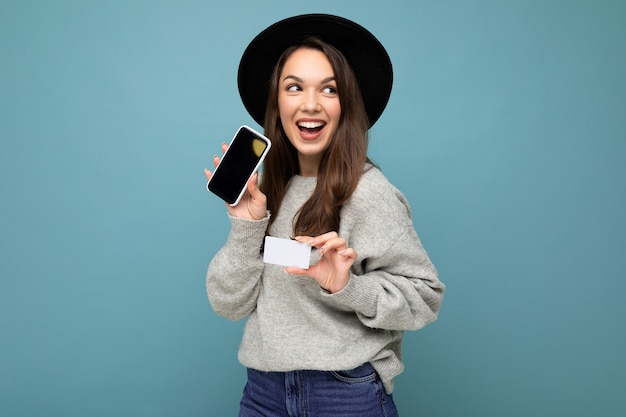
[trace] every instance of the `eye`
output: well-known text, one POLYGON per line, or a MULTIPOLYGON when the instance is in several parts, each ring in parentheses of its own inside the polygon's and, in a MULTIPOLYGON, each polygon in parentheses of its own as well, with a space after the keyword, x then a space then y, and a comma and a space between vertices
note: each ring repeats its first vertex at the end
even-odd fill
POLYGON ((336 87, 332 86, 327 86, 323 88, 322 91, 325 94, 336 95, 337 93, 337 91, 336 87))
POLYGON ((292 92, 294 92, 301 91, 301 87, 297 84, 290 84, 289 86, 288 84, 286 90, 292 92))

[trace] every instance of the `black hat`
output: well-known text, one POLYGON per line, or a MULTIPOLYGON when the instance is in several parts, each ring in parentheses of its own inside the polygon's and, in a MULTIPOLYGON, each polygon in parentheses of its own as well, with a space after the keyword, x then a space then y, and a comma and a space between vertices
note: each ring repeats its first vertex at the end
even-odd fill
POLYGON ((356 23, 341 17, 325 14, 306 14, 285 19, 271 25, 254 38, 244 52, 240 62, 238 74, 238 87, 244 106, 256 122, 262 126, 264 122, 265 111, 268 99, 271 74, 280 56, 286 49, 305 36, 315 36, 328 43, 343 53, 356 75, 371 127, 381 115, 390 97, 393 79, 392 65, 386 50, 374 35, 356 23))

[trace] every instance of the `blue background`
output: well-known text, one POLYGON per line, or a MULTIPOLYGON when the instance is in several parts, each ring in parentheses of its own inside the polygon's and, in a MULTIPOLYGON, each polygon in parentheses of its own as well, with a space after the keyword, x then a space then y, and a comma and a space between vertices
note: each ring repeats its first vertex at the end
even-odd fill
POLYGON ((207 264, 225 240, 229 225, 222 202, 205 191, 204 168, 241 123, 254 124, 241 105, 235 84, 239 56, 255 34, 280 18, 307 12, 331 12, 356 20, 376 34, 388 49, 395 67, 395 85, 388 109, 372 131, 371 156, 406 195, 413 207, 415 226, 448 288, 438 323, 406 335, 404 347, 407 369, 396 381, 395 399, 403 416, 626 416, 625 247, 626 219, 626 1, 371 1, 367 0, 302 2, 286 1, 0 1, 0 416, 235 416, 245 375, 236 358, 243 322, 230 322, 215 315, 206 299, 204 279, 207 264))

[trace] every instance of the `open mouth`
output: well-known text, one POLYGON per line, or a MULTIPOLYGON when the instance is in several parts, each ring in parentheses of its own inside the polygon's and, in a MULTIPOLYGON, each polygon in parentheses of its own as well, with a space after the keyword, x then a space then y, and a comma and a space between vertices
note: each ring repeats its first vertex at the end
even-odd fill
POLYGON ((297 125, 300 131, 305 132, 311 134, 316 133, 320 131, 324 128, 326 124, 325 123, 320 121, 315 121, 317 122, 298 122, 297 125))

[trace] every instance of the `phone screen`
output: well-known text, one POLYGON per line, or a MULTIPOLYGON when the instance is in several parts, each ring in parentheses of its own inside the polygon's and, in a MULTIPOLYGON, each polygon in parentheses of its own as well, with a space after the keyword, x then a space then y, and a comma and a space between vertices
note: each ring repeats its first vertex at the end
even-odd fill
POLYGON ((269 150, 270 145, 270 141, 262 135, 248 127, 242 126, 237 132, 220 161, 207 185, 208 190, 215 194, 231 205, 236 205, 245 191, 246 185, 249 179, 259 167, 269 150))

